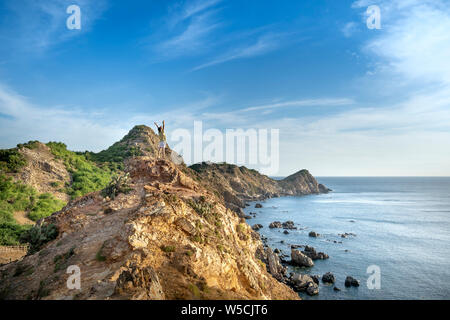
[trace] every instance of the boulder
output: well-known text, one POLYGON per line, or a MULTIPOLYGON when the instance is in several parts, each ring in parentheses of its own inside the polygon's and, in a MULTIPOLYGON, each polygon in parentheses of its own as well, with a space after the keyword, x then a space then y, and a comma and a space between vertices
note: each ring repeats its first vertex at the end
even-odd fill
POLYGON ((285 221, 287 222, 283 222, 282 225, 283 228, 286 229, 292 230, 297 229, 294 225, 294 222, 292 221, 285 221))
POLYGON ((314 261, 313 263, 312 259, 305 255, 300 251, 295 249, 291 249, 291 259, 292 263, 298 266, 310 267, 314 266, 314 261))
POLYGON ((325 273, 322 277, 322 281, 325 283, 334 283, 335 281, 335 276, 330 272, 325 273))
POLYGON ((329 257, 328 255, 322 252, 316 252, 315 248, 309 246, 305 246, 305 250, 301 252, 311 258, 313 260, 321 260, 328 259, 329 257))
POLYGON ((260 203, 256 203, 255 206, 255 208, 262 208, 263 207, 260 203))
POLYGON ((359 281, 354 278, 350 276, 347 276, 345 280, 345 286, 348 287, 355 286, 353 287, 358 287, 359 285, 359 281))
POLYGON ((282 226, 281 222, 277 221, 273 221, 275 222, 270 223, 269 228, 273 229, 274 228, 282 228, 282 226))
POLYGON ((265 248, 265 253, 267 257, 268 266, 269 272, 272 276, 278 280, 282 280, 286 272, 286 267, 282 266, 279 258, 277 254, 274 253, 270 247, 265 248))
POLYGON ((285 229, 283 233, 287 235, 288 234, 290 233, 286 230, 285 229))
POLYGON ((176 220, 175 224, 179 227, 185 232, 190 235, 192 235, 196 233, 196 229, 194 225, 186 219, 184 218, 180 218, 176 220))
POLYGON ((262 227, 263 229, 263 225, 259 224, 256 224, 252 226, 252 229, 255 231, 257 231, 261 229, 262 227))
POLYGON ((319 293, 319 289, 317 284, 313 279, 311 276, 302 274, 293 274, 290 279, 290 281, 293 287, 296 291, 306 292, 309 295, 316 295, 319 293))
POLYGON ((313 231, 309 232, 308 236, 309 234, 309 237, 318 237, 319 235, 319 234, 313 231))
POLYGON ((319 292, 319 288, 317 284, 315 283, 309 283, 307 288, 306 293, 311 296, 317 295, 319 292))
POLYGON ((320 276, 318 275, 312 275, 311 277, 316 284, 319 284, 320 276))
POLYGON ((324 185, 322 184, 318 184, 319 192, 322 193, 327 193, 332 191, 332 190, 328 188, 324 185))

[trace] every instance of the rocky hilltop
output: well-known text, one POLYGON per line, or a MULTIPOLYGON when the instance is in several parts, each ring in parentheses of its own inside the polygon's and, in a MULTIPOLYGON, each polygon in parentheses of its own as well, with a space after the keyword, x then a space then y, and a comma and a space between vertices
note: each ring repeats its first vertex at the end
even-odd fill
POLYGON ((63 143, 32 141, 12 149, 0 150, 0 236, 1 244, 29 243, 31 247, 28 255, 21 260, 0 266, 0 299, 297 299, 298 295, 283 283, 285 268, 281 266, 279 258, 270 249, 264 247, 258 235, 239 214, 248 201, 288 195, 316 194, 330 191, 324 186, 319 184, 307 170, 302 170, 282 180, 274 180, 251 169, 227 164, 200 163, 187 167, 179 155, 167 148, 166 160, 155 160, 158 138, 151 128, 142 125, 135 127, 122 139, 107 149, 98 153, 69 151, 63 143), (78 266, 81 272, 81 289, 68 289, 66 282, 69 276, 66 272, 69 266, 78 266), (34 227, 21 225, 15 217, 18 210, 37 222, 34 227))
POLYGON ((240 299, 298 299, 297 295, 289 288, 272 277, 266 270, 266 265, 259 259, 266 259, 259 236, 245 222, 221 204, 220 200, 211 192, 185 174, 173 163, 148 157, 135 157, 126 161, 125 169, 129 177, 126 189, 122 190, 115 196, 109 197, 98 191, 72 201, 63 209, 40 222, 41 230, 52 225, 57 228, 57 237, 38 247, 36 253, 26 256, 23 260, 0 267, 0 291, 2 298, 9 299, 240 299), (81 273, 81 289, 67 289, 67 266, 79 266, 81 273))
POLYGON ((245 207, 246 202, 251 201, 258 201, 268 198, 284 196, 295 196, 312 194, 326 193, 332 191, 323 185, 318 183, 308 170, 302 170, 281 180, 275 180, 254 170, 230 164, 222 163, 222 164, 203 162, 189 167, 189 174, 206 185, 208 189, 213 190, 226 203, 227 207, 239 212, 245 207))

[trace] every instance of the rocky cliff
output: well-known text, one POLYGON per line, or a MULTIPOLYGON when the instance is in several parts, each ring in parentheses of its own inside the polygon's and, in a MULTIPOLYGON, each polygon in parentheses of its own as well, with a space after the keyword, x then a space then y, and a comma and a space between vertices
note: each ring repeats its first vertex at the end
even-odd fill
POLYGON ((184 173, 170 161, 156 160, 150 157, 135 157, 125 161, 125 170, 130 175, 126 191, 111 198, 100 192, 94 192, 70 202, 66 207, 41 221, 41 227, 56 226, 57 237, 41 245, 38 251, 17 262, 0 267, 0 297, 7 299, 298 299, 297 295, 289 288, 271 276, 260 259, 265 259, 262 245, 258 235, 245 222, 225 207, 215 195, 184 173), (78 266, 81 273, 81 289, 68 289, 66 269, 70 266, 78 266))
POLYGON ((326 193, 332 191, 323 185, 318 183, 314 177, 306 170, 302 170, 281 180, 275 180, 261 174, 257 171, 245 167, 222 163, 222 164, 204 162, 192 165, 186 171, 197 180, 202 182, 207 188, 214 191, 226 204, 229 208, 239 212, 239 209, 245 207, 245 202, 262 200, 267 198, 283 196, 294 196, 312 194, 326 193))

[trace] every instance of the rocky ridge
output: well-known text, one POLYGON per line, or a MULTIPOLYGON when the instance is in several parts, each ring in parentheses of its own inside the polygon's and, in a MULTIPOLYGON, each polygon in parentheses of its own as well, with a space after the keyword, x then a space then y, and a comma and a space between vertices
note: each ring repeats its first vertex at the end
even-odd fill
POLYGON ((49 242, 37 252, 27 256, 23 260, 0 267, 0 291, 3 298, 10 299, 297 299, 298 297, 290 288, 274 279, 266 270, 266 265, 259 259, 267 259, 259 237, 245 222, 224 206, 216 196, 185 174, 173 163, 148 157, 135 157, 126 161, 125 168, 130 177, 130 191, 125 194, 121 193, 113 200, 103 197, 100 192, 94 192, 70 202, 66 207, 40 222, 44 225, 54 224, 59 232, 57 238, 49 242), (68 289, 66 283, 66 268, 74 265, 79 266, 81 273, 81 289, 68 289))

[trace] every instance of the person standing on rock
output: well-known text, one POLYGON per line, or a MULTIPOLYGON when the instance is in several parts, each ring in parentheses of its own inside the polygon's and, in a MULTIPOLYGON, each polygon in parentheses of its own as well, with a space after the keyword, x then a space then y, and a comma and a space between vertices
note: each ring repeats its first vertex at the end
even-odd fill
POLYGON ((157 157, 158 159, 162 157, 163 159, 165 156, 166 139, 165 132, 165 122, 164 119, 162 122, 162 126, 158 126, 158 125, 155 121, 154 123, 156 126, 158 130, 159 142, 158 153, 157 157))

